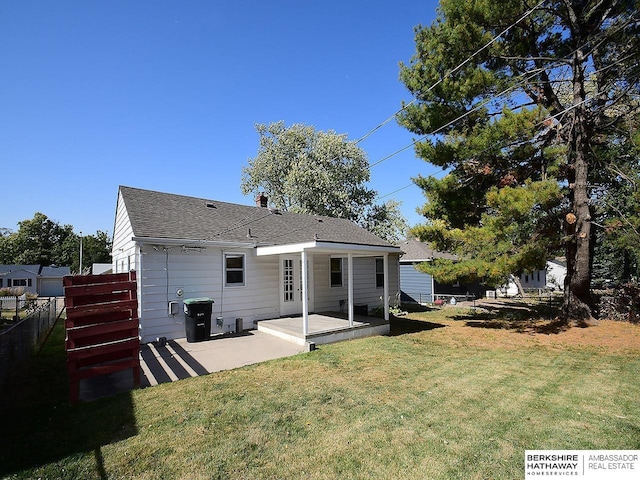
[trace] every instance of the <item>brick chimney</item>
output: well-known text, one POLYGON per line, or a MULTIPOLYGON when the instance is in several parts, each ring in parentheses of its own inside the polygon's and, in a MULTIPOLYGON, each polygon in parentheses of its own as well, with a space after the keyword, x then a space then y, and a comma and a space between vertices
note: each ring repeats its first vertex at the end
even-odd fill
POLYGON ((268 197, 265 196, 264 193, 260 193, 255 199, 257 207, 266 208, 268 207, 268 197))

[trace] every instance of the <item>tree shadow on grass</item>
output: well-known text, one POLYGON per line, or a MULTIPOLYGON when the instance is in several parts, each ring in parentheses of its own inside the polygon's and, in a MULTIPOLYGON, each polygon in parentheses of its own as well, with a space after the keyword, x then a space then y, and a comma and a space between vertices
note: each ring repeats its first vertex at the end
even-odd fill
POLYGON ((469 314, 452 316, 454 320, 464 321, 466 325, 475 328, 500 329, 509 330, 524 333, 557 334, 567 330, 569 326, 566 322, 558 318, 560 305, 558 301, 535 302, 520 300, 498 302, 478 302, 478 308, 469 314))
POLYGON ((467 320, 465 325, 474 328, 501 329, 514 331, 520 333, 558 334, 566 331, 569 327, 564 321, 554 320, 551 321, 542 319, 534 320, 533 319, 523 320, 493 319, 495 320, 467 320))
POLYGON ((390 336, 396 336, 406 334, 416 333, 446 327, 446 325, 432 322, 409 319, 410 318, 391 316, 390 319, 390 336))
POLYGON ((57 325, 42 351, 31 359, 27 366, 4 385, 0 404, 3 420, 3 432, 0 436, 0 478, 61 460, 69 456, 86 454, 95 458, 95 477, 107 478, 102 459, 101 447, 138 434, 131 391, 89 402, 81 402, 75 405, 70 405, 64 346, 64 329, 57 325))

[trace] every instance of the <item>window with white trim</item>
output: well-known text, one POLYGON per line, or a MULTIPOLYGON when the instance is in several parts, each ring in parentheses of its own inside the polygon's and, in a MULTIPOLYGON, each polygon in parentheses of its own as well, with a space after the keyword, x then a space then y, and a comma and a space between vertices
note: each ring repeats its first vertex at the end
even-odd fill
POLYGON ((343 284, 343 277, 342 273, 343 263, 343 258, 330 258, 330 271, 331 287, 341 287, 343 284))
POLYGON ((383 288, 384 286, 384 263, 383 258, 375 258, 375 268, 376 284, 376 288, 383 288))
POLYGON ((230 286, 241 286, 245 284, 245 254, 239 254, 225 253, 225 285, 230 286))

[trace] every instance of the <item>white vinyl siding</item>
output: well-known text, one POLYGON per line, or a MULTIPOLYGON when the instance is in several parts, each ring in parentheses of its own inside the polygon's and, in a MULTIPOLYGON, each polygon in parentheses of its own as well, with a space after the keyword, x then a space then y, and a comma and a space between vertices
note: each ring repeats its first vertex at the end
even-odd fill
POLYGON ((118 197, 117 212, 114 227, 114 231, 112 249, 112 265, 113 273, 123 273, 137 268, 135 254, 136 256, 135 244, 132 239, 133 235, 133 231, 122 196, 119 193, 118 197))
POLYGON ((208 297, 214 300, 212 316, 212 332, 234 331, 236 318, 243 318, 245 328, 252 328, 254 320, 278 317, 279 308, 278 297, 279 277, 278 259, 271 257, 255 257, 251 251, 244 255, 245 274, 244 278, 245 288, 224 285, 223 259, 225 252, 219 248, 209 247, 197 252, 184 252, 180 245, 156 250, 150 245, 145 245, 142 250, 142 275, 138 275, 142 282, 141 307, 139 312, 142 342, 150 342, 163 335, 169 339, 185 337, 183 303, 184 299, 191 298, 208 297), (179 301, 181 312, 173 316, 168 315, 168 301, 179 301), (217 328, 216 317, 222 317, 224 325, 222 329, 217 328), (182 290, 183 296, 177 297, 178 289, 182 290))

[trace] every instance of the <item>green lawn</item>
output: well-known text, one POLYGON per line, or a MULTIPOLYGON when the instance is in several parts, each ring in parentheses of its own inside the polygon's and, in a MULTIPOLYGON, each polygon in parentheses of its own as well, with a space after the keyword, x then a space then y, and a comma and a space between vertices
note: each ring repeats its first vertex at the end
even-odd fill
POLYGON ((61 331, 57 330, 30 368, 26 379, 4 389, 2 411, 4 428, 0 438, 0 478, 133 478, 148 479, 183 478, 333 479, 338 478, 511 479, 524 477, 524 449, 640 449, 640 326, 603 321, 601 326, 548 335, 493 321, 459 308, 411 315, 412 320, 394 320, 393 336, 342 342, 289 358, 136 391, 72 407, 68 405, 61 331))

